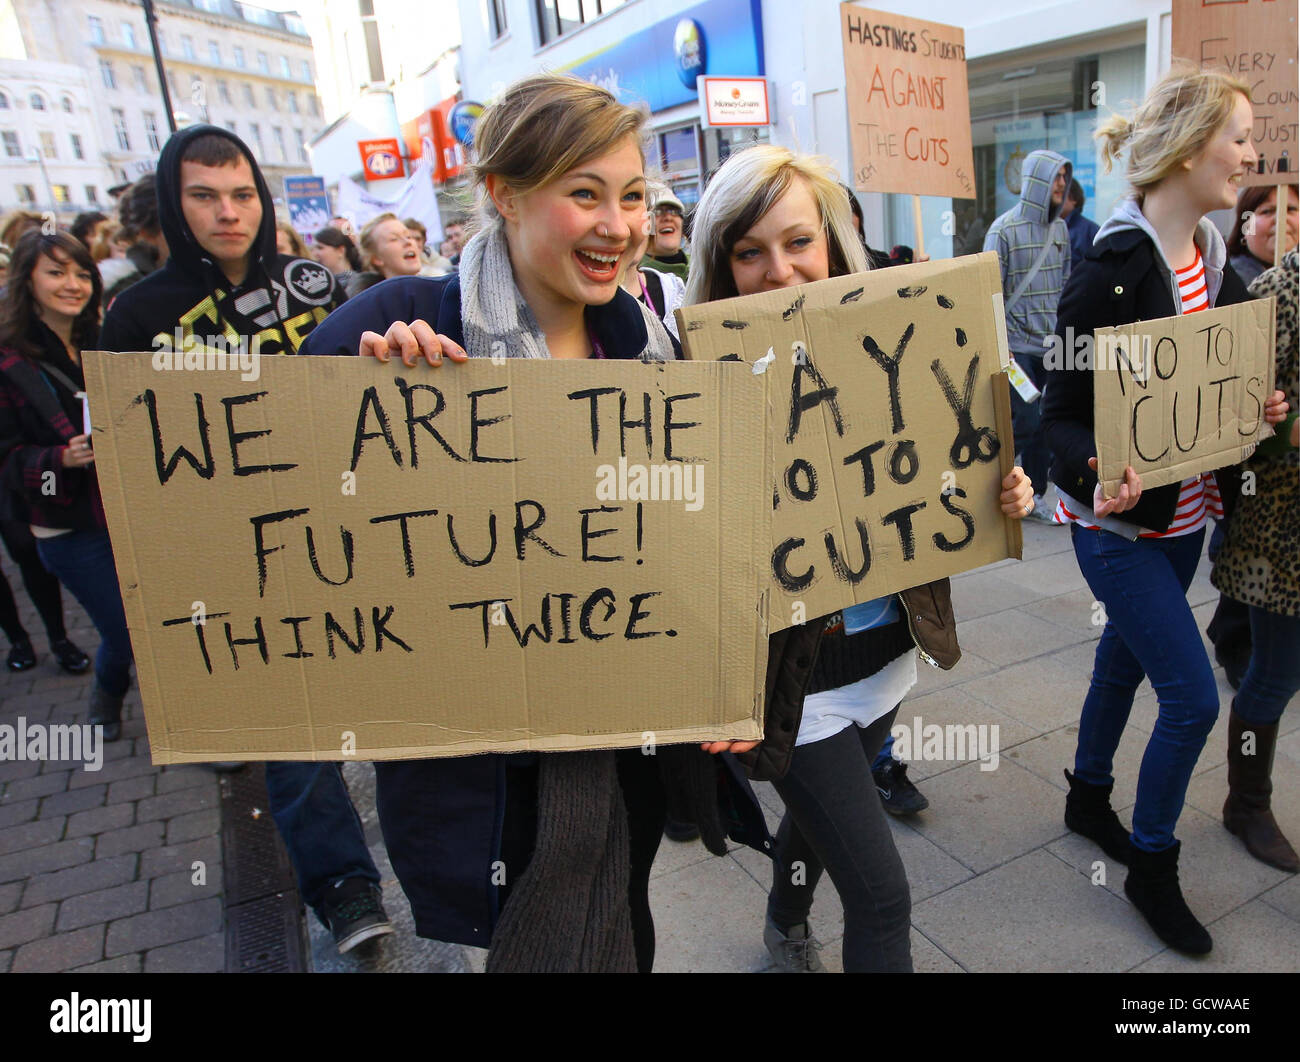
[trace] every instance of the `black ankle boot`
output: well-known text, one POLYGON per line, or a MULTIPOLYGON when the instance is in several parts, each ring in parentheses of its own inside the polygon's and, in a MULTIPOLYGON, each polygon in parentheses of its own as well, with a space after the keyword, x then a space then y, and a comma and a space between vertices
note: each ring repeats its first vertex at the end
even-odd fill
POLYGON ((1188 907, 1182 895, 1178 879, 1178 865, 1181 843, 1176 841, 1173 846, 1160 852, 1148 852, 1133 846, 1130 854, 1129 871, 1124 887, 1127 895, 1161 940, 1170 947, 1189 955, 1204 955, 1212 950, 1212 938, 1188 907))
POLYGON ((1064 774, 1070 787, 1066 802, 1065 823, 1069 829, 1094 841, 1112 858, 1123 865, 1128 865, 1131 846, 1129 834, 1109 804, 1113 785, 1102 786, 1086 783, 1066 770, 1064 774))
POLYGON ((89 708, 89 722, 93 725, 103 725, 103 741, 110 742, 118 740, 121 733, 120 719, 124 696, 115 697, 105 691, 96 680, 92 689, 89 708))

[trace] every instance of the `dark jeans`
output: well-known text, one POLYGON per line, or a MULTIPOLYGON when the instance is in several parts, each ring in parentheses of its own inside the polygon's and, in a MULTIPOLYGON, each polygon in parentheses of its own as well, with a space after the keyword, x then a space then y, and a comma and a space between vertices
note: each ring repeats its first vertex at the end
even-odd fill
POLYGON ((326 889, 339 880, 357 876, 378 885, 380 876, 367 847, 361 822, 352 804, 339 764, 330 762, 271 762, 266 763, 266 780, 270 809, 294 867, 303 899, 321 917, 321 905, 326 889))
POLYGON ((1300 617, 1283 615, 1250 606, 1249 611, 1252 650, 1249 664, 1234 703, 1234 709, 1240 718, 1253 724, 1274 724, 1279 720, 1292 696, 1300 689, 1300 617))
POLYGON ((129 688, 133 655, 109 536, 106 530, 74 531, 54 537, 36 540, 38 553, 43 564, 77 599, 90 617, 101 638, 94 665, 96 679, 100 687, 112 697, 123 697, 129 688))
MULTIPOLYGON (((41 619, 51 643, 66 639, 59 580, 44 567, 37 550, 36 541, 27 525, 12 521, 0 521, 0 537, 19 570, 25 588, 41 619)), ((16 602, 6 579, 0 574, 0 627, 5 633, 11 644, 28 636, 19 618, 16 602)))
POLYGON ((904 867, 899 856, 870 769, 897 714, 898 706, 865 729, 853 724, 827 739, 796 747, 788 773, 773 784, 787 808, 778 831, 768 914, 782 931, 806 921, 823 868, 830 874, 844 908, 843 967, 845 972, 911 972, 910 934, 910 893, 904 867))
POLYGON ((1140 768, 1132 832, 1133 842, 1144 851, 1160 851, 1175 844, 1174 829, 1182 809, 1191 773, 1219 712, 1218 688, 1186 595, 1200 558, 1205 531, 1172 538, 1128 540, 1112 532, 1088 530, 1071 524, 1074 548, 1080 569, 1096 598, 1104 604, 1108 619, 1097 648, 1091 684, 1082 710, 1075 764, 1077 777, 1093 785, 1111 785, 1113 758, 1133 704, 1134 695, 1144 676, 1149 678, 1158 698, 1158 716, 1140 768))
MULTIPOLYGON (((1012 423, 1015 450, 1021 457, 1021 467, 1032 482, 1034 494, 1041 496, 1047 491, 1050 456, 1041 422, 1041 398, 1027 404, 1013 386, 1011 393, 1012 423)), ((1044 389, 1047 377, 1042 356, 1017 353, 1015 359, 1025 373, 1040 391, 1044 389)))
MULTIPOLYGON (((1251 653, 1251 624, 1247 606, 1221 593, 1218 604, 1206 632, 1215 649, 1217 662, 1229 668, 1235 663, 1243 668, 1251 653)), ((1207 552, 1209 562, 1213 565, 1225 538, 1225 521, 1216 521, 1207 552)))

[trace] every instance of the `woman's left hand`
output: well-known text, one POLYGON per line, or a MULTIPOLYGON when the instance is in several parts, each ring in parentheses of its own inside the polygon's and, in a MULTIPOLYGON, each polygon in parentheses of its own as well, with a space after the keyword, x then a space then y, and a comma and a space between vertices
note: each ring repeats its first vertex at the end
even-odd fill
POLYGON ((1289 410, 1289 405, 1285 398, 1284 392, 1276 389, 1265 403, 1264 408, 1264 420, 1270 424, 1277 424, 1284 420, 1289 410))
POLYGON ((1013 519, 1023 519, 1034 509, 1034 497, 1032 483, 1019 465, 1015 466, 1012 471, 1002 482, 1002 490, 1000 497, 1002 512, 1013 519))
POLYGON ((701 749, 711 754, 716 754, 724 752, 729 752, 736 754, 747 752, 758 746, 762 742, 756 741, 717 741, 709 743, 701 743, 701 749))

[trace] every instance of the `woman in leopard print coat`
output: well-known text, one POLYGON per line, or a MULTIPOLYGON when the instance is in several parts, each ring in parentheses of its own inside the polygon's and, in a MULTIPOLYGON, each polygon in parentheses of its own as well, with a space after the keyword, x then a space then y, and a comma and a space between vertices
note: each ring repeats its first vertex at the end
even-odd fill
MULTIPOLYGON (((1228 525, 1226 540, 1210 579, 1225 595, 1249 605, 1253 652, 1229 719, 1229 793, 1224 809, 1225 827, 1242 838, 1253 856, 1291 873, 1300 870, 1300 859, 1279 829, 1270 810, 1272 761, 1280 717, 1291 697, 1300 689, 1300 452, 1297 448, 1298 422, 1294 413, 1278 427, 1277 436, 1259 447, 1246 466, 1253 475, 1253 493, 1243 493, 1228 525)), ((1297 345, 1297 251, 1285 255, 1281 265, 1262 273, 1249 288, 1256 297, 1277 297, 1276 387, 1284 391, 1293 411, 1300 405, 1300 357, 1297 345)))

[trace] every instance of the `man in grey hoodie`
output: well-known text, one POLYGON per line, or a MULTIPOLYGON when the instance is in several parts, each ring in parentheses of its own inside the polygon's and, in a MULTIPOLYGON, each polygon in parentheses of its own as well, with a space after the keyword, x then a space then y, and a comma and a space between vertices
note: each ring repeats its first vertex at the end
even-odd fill
MULTIPOLYGON (((993 222, 985 236, 984 251, 996 251, 999 257, 1009 346, 1015 360, 1040 392, 1046 381, 1043 359, 1049 338, 1055 333, 1058 302, 1070 275, 1071 253, 1068 228, 1059 213, 1072 176, 1072 164, 1060 153, 1039 149, 1028 154, 1022 165, 1020 202, 993 222)), ((1024 470, 1032 482, 1039 519, 1051 519, 1041 502, 1048 485, 1049 453, 1041 430, 1039 402, 1025 402, 1014 388, 1011 394, 1014 437, 1024 470)))

